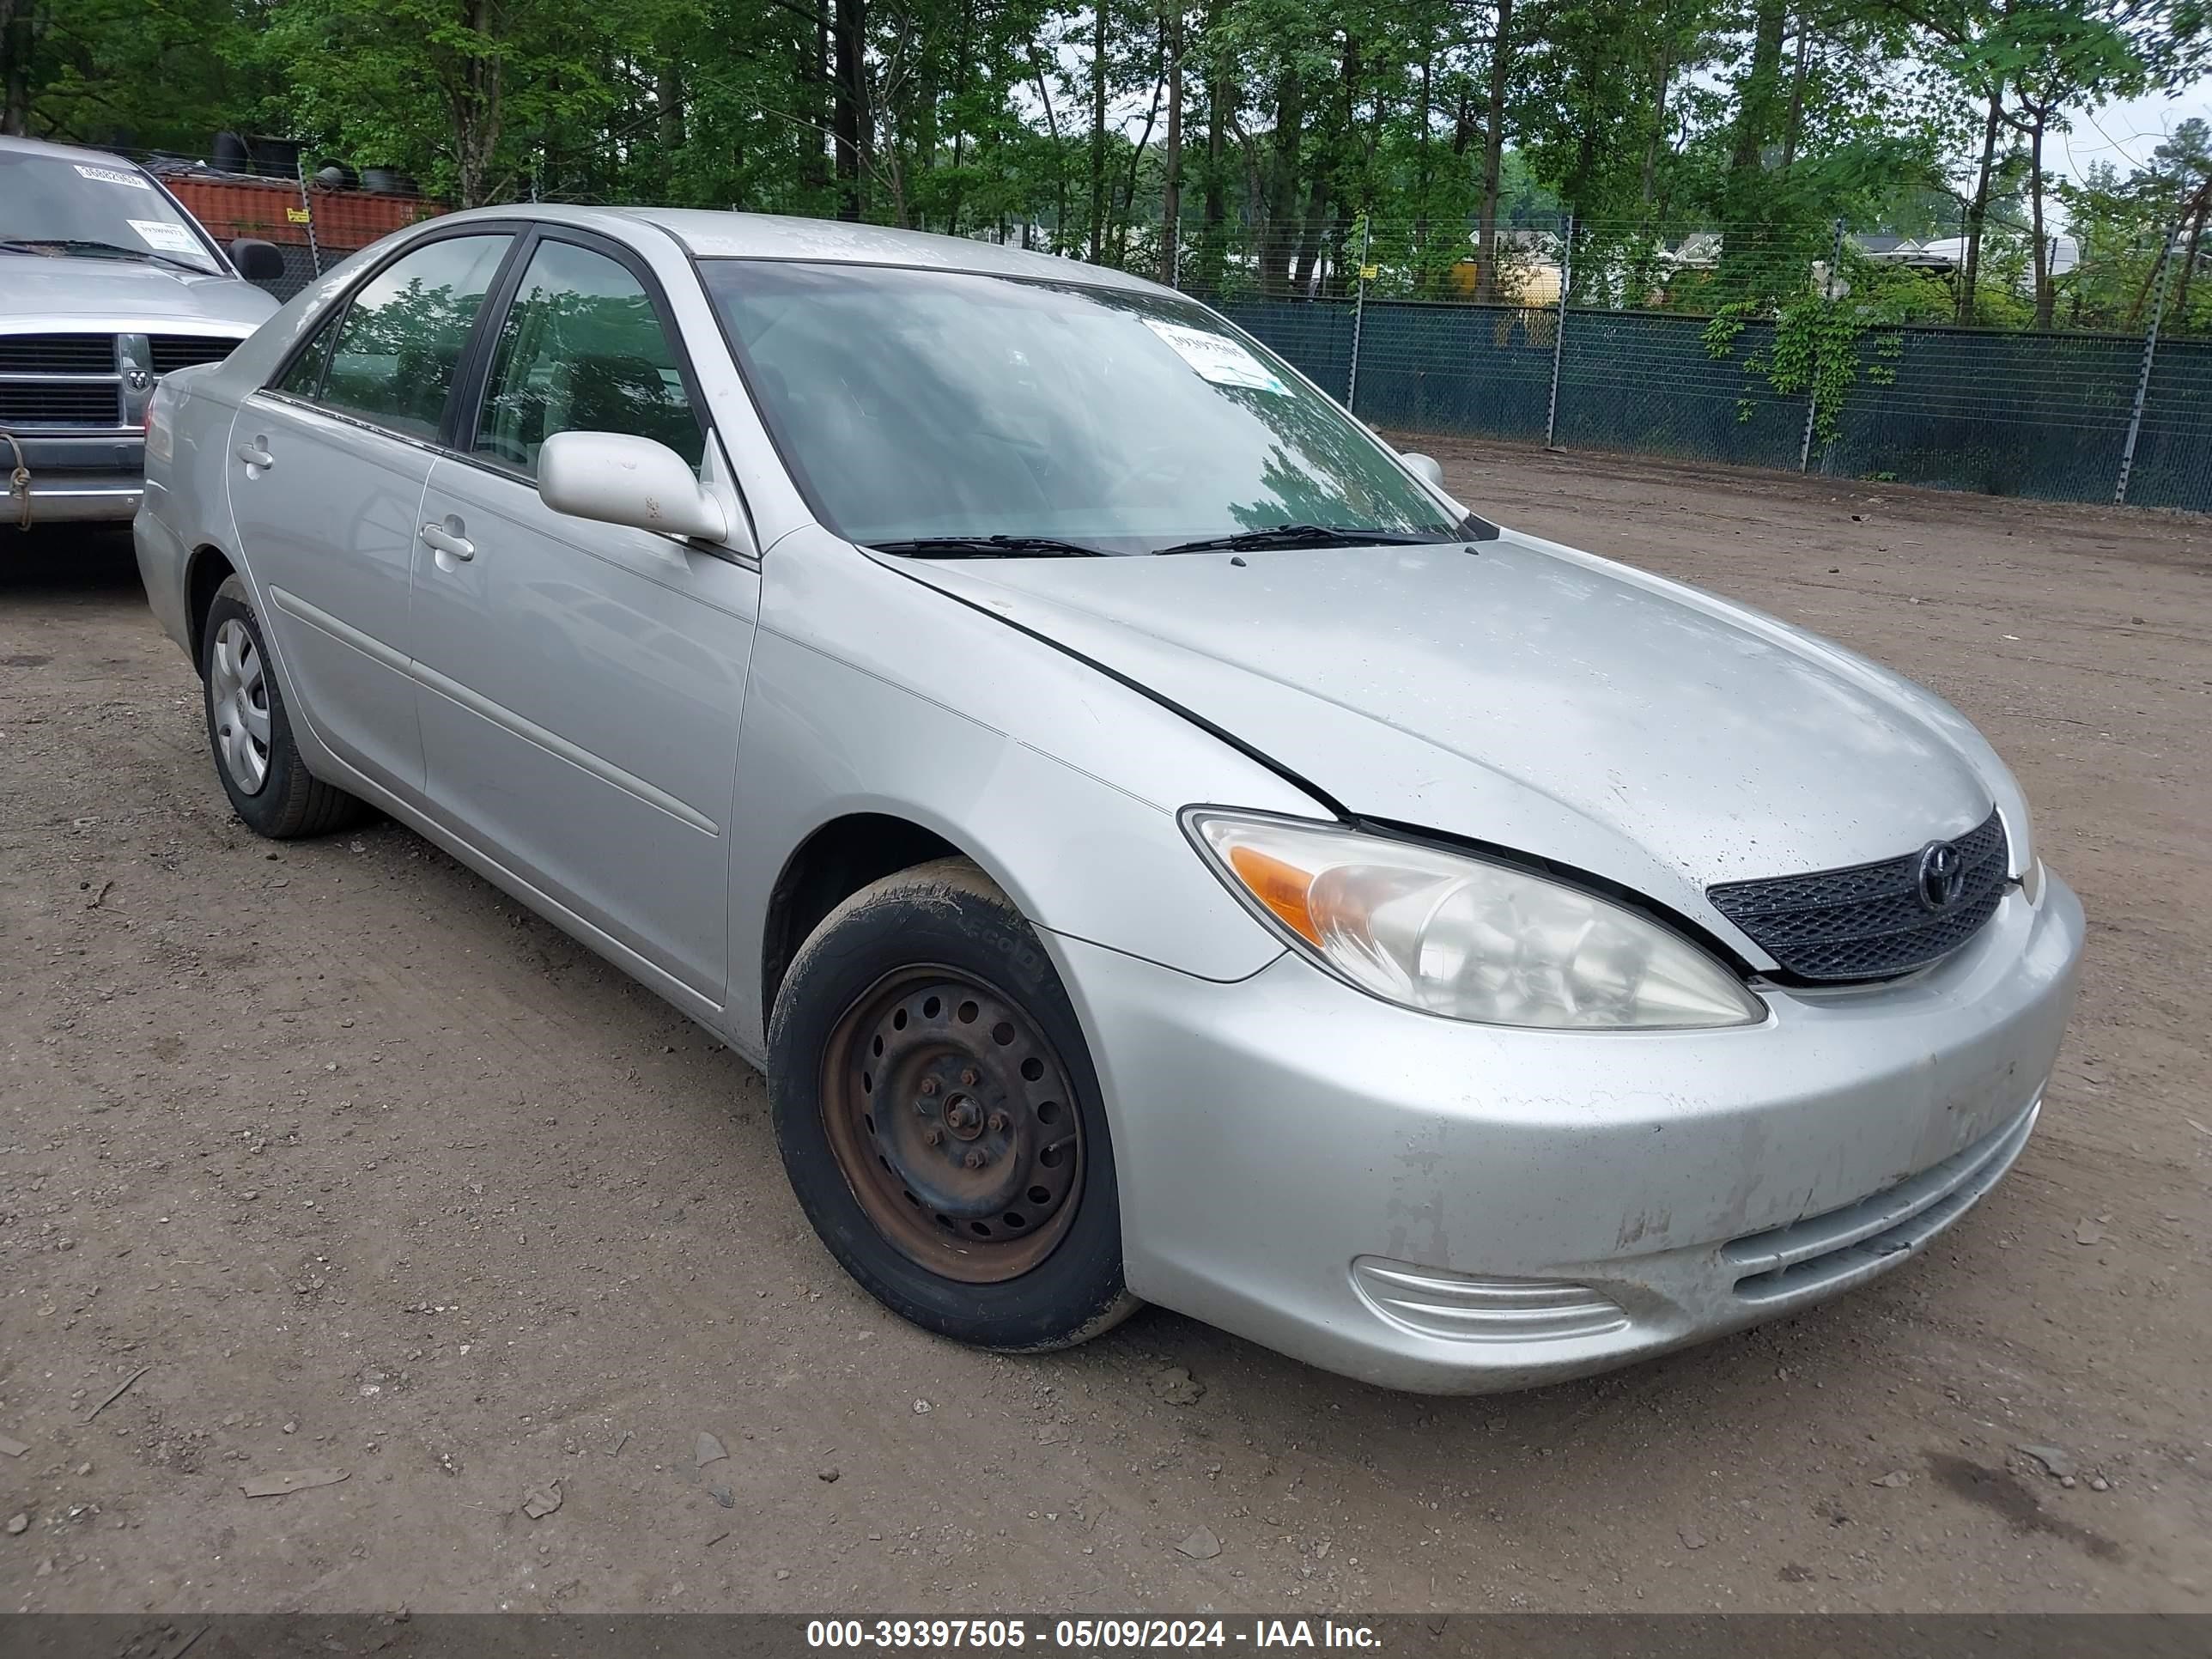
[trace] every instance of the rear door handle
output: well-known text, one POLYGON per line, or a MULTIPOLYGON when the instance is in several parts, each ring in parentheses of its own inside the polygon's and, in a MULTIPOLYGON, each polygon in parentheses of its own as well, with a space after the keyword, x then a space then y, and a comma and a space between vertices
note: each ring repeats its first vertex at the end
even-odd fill
POLYGON ((418 532, 421 540, 434 550, 455 560, 465 562, 474 559, 476 550, 471 541, 435 523, 423 523, 418 532))
POLYGON ((240 446, 235 452, 238 459, 248 466, 266 470, 273 466, 275 458, 264 447, 265 440, 258 440, 240 446))

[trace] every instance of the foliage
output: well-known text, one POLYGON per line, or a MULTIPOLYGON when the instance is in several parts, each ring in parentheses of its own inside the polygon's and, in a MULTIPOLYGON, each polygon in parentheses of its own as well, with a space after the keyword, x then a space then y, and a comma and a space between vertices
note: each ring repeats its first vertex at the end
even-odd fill
MULTIPOLYGON (((525 198, 656 202, 849 216, 1006 240, 1157 273, 1213 293, 1348 295, 1364 227, 1378 293, 1427 299, 1548 292, 1561 251, 1552 236, 1572 211, 1577 303, 1668 306, 1774 317, 1788 341, 1838 217, 1859 231, 1966 238, 1975 273, 1948 301, 1961 321, 2133 327, 2161 237, 2207 167, 2201 126, 2145 169, 2053 185, 2043 140, 2105 99, 2201 73, 2208 45, 2198 0, 0 0, 0 126, 83 141, 204 153, 220 130, 304 139, 313 159, 394 167, 463 204, 525 198), (2036 228, 2060 211, 2094 258, 2069 270, 2036 228), (1715 231, 1717 258, 1683 264, 1683 238, 1715 231)), ((2212 326, 2211 279, 2174 283, 2178 327, 2212 326)), ((1796 345, 1778 346, 1778 373, 1796 376, 1796 345)))
MULTIPOLYGON (((1808 397, 1814 416, 1814 435, 1825 444, 1838 436, 1845 400, 1862 378, 1875 385, 1893 384, 1903 323, 1942 321, 1950 313, 1950 296, 1941 286, 1915 272, 1879 264, 1848 249, 1837 273, 1771 307, 1753 300, 1735 301, 1717 311, 1702 335, 1708 356, 1717 359, 1733 356, 1748 320, 1763 314, 1772 317, 1771 338, 1742 359, 1743 372, 1782 397, 1808 397)), ((1747 397, 1738 401, 1739 418, 1750 420, 1757 405, 1747 397)))

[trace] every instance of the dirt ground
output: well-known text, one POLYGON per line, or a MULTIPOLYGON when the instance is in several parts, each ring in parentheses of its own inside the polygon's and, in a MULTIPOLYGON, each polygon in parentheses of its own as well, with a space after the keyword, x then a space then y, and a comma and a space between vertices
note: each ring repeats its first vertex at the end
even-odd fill
POLYGON ((1341 1382, 1158 1310, 1077 1353, 1018 1360, 970 1353, 905 1327, 849 1285, 814 1240, 783 1183, 757 1077, 679 1017, 403 830, 388 825, 275 851, 233 820, 210 769, 192 673, 148 616, 123 542, 50 535, 0 561, 0 1430, 2 1518, 0 1607, 37 1610, 771 1609, 838 1611, 2212 1609, 2207 1039, 2212 964, 2212 522, 1461 446, 1441 456, 1466 501, 1509 523, 1704 583, 1838 638, 1935 686, 1978 721, 2026 781, 2045 857, 2081 890, 2093 925, 2084 999, 2037 1138, 2002 1189, 1915 1264, 1813 1314, 1593 1382, 1516 1396, 1437 1402, 1341 1382), (302 1468, 344 1471, 343 1483, 248 1499, 242 1480, 302 1468), (697 1464, 702 1431, 728 1456, 697 1464))

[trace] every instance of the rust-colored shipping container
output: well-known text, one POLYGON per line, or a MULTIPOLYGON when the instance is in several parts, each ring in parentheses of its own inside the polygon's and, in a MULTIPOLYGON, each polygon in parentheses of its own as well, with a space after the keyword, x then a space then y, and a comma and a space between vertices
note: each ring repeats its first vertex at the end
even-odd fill
POLYGON ((304 194, 296 182, 234 174, 162 172, 162 182, 214 238, 225 244, 238 237, 252 237, 275 243, 284 253, 288 274, 276 290, 286 295, 295 291, 317 272, 392 232, 447 210, 444 204, 420 198, 323 187, 311 183, 304 194))

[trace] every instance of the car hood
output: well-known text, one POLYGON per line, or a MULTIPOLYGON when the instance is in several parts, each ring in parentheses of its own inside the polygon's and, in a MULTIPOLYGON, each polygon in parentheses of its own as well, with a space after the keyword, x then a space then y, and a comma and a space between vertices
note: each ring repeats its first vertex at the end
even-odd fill
POLYGON ((104 332, 198 332, 239 336, 249 333, 277 309, 277 303, 267 292, 236 276, 192 273, 170 267, 118 258, 57 257, 0 252, 0 332, 93 328, 104 332))
POLYGON ((1487 543, 1133 558, 897 562, 927 583, 999 614, 1171 702, 1286 769, 1351 814, 1472 838, 1613 878, 1729 932, 1703 898, 1711 883, 1847 866, 1894 856, 1974 827, 1996 805, 2004 810, 2018 866, 2027 848, 2024 806, 2008 774, 1972 727, 1943 701, 1844 649, 1747 608, 1575 550, 1509 532, 1487 543))

